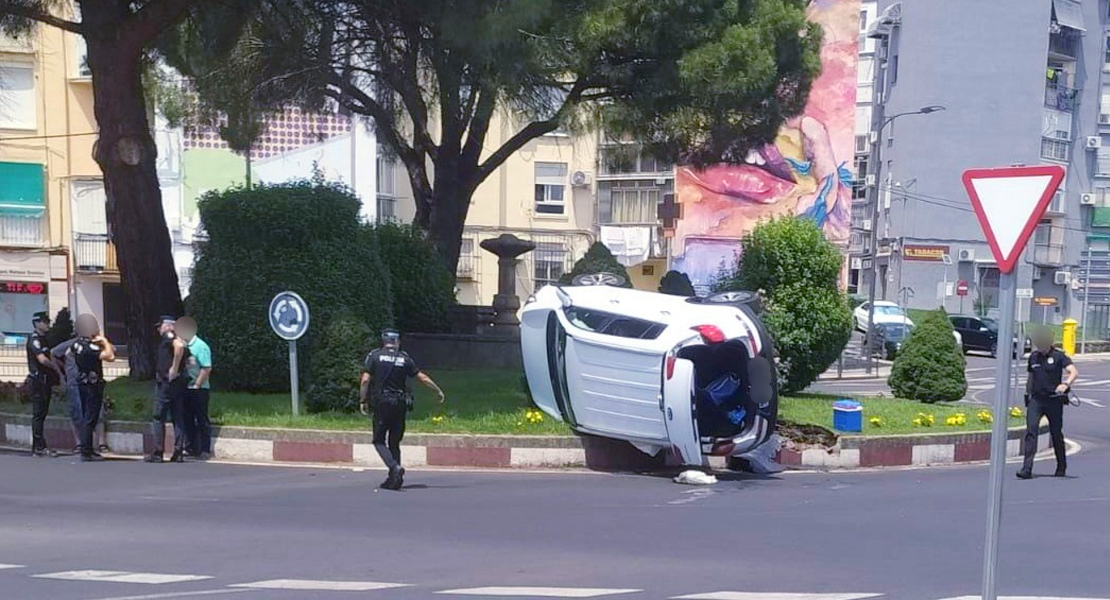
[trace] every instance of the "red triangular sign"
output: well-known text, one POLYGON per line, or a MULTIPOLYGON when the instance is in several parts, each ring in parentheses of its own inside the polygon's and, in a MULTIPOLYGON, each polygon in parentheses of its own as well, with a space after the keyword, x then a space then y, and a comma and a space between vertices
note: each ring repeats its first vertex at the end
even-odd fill
POLYGON ((1001 273, 1012 272, 1021 254, 1045 212, 1065 175, 1064 167, 1058 166, 1034 166, 987 169, 972 169, 965 171, 962 178, 973 207, 1001 273))

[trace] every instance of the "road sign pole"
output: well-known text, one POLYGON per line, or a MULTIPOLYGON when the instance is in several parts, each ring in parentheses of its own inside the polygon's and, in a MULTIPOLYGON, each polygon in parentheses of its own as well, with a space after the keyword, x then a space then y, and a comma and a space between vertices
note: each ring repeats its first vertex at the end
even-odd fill
MULTIPOLYGON (((1008 412, 1011 387, 1012 352, 998 352, 996 377, 997 383, 993 412, 994 419, 992 431, 987 533, 984 555, 983 589, 982 600, 997 600, 996 591, 999 534, 1002 514, 1002 502, 1009 416, 1008 412)), ((998 340, 1012 340, 1015 315, 1016 275, 1011 272, 1000 275, 1000 311, 998 340)))
POLYGON ((290 379, 291 383, 292 412, 293 416, 299 416, 300 412, 299 393, 298 361, 297 346, 297 340, 290 340, 289 345, 290 379))

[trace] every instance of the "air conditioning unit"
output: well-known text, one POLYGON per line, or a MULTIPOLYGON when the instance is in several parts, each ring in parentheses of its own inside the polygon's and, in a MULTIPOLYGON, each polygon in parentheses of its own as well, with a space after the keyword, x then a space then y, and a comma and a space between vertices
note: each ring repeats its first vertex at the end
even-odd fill
POLYGON ((1093 193, 1084 193, 1080 195, 1080 205, 1092 206, 1096 204, 1096 195, 1093 193))
POLYGON ((1071 281, 1071 273, 1066 271, 1057 271, 1054 275, 1054 284, 1063 286, 1070 285, 1071 281))
POLYGON ((876 185, 876 179, 874 174, 868 174, 865 178, 865 185, 869 187, 876 185))
POLYGON ((1100 113, 1098 121, 1100 125, 1110 125, 1110 113, 1100 113))
POLYGON ((963 249, 958 251, 958 262, 975 262, 975 251, 971 249, 963 249))
POLYGON ((873 223, 871 219, 865 219, 862 224, 862 227, 864 231, 871 231, 872 229, 873 223))
POLYGON ((1042 279, 1044 275, 1043 269, 1040 267, 1034 266, 1032 275, 1032 279, 1036 281, 1042 279))
POLYGON ((1087 136, 1085 142, 1085 147, 1090 150, 1100 149, 1102 146, 1102 140, 1101 136, 1087 136))
POLYGON ((580 171, 574 171, 571 175, 571 182, 574 187, 584 187, 589 186, 592 180, 591 176, 589 172, 578 170, 580 171))

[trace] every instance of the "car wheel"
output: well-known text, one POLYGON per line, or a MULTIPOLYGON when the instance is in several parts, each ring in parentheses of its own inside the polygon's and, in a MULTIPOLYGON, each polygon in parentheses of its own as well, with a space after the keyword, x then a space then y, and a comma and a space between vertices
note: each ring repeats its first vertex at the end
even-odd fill
POLYGON ((757 313, 761 313, 763 309, 762 300, 761 296, 757 293, 748 291, 729 291, 712 294, 704 298, 692 298, 688 300, 691 302, 705 304, 712 304, 738 306, 747 306, 757 313))
POLYGON ((621 287, 627 283, 627 279, 620 275, 603 271, 602 273, 583 274, 575 277, 572 281, 572 285, 577 286, 600 286, 621 287))
POLYGON ((996 358, 997 356, 997 342, 992 342, 990 347, 989 349, 989 353, 992 358, 996 358))

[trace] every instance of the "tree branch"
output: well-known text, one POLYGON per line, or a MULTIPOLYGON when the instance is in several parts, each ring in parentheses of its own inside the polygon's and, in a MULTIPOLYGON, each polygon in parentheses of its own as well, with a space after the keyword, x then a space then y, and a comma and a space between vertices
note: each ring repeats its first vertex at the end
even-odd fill
POLYGON ((495 89, 483 87, 475 92, 478 96, 477 104, 473 112, 468 128, 466 142, 462 151, 462 164, 477 165, 487 136, 491 121, 496 109, 498 95, 495 89))
POLYGON ((140 47, 144 47, 152 41, 163 31, 182 17, 191 5, 198 4, 204 0, 152 0, 128 18, 124 27, 129 30, 134 38, 127 41, 132 44, 137 43, 140 47))
POLYGON ((30 20, 84 36, 84 28, 82 23, 75 22, 60 18, 31 6, 26 5, 16 0, 0 0, 0 12, 14 16, 30 20))

